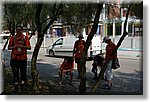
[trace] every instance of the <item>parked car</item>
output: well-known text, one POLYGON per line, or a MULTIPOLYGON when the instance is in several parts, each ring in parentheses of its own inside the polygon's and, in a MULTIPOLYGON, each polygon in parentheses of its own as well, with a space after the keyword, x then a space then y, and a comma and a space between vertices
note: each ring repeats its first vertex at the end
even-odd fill
MULTIPOLYGON (((46 52, 49 56, 72 56, 73 54, 73 49, 75 41, 79 39, 78 38, 74 36, 66 36, 64 37, 60 37, 51 45, 47 47, 46 52)), ((95 35, 92 40, 91 44, 88 50, 88 54, 87 52, 88 57, 93 57, 98 54, 100 53, 101 47, 101 40, 99 35, 95 35)), ((87 37, 87 36, 88 35, 84 36, 84 40, 86 41, 87 37)))
POLYGON ((2 49, 7 39, 10 35, 11 34, 0 34, 0 51, 2 49))
POLYGON ((7 40, 7 38, 11 35, 9 34, 0 34, 0 61, 1 61, 0 65, 1 67, 0 68, 5 68, 5 67, 9 68, 10 66, 9 61, 10 63, 10 56, 11 56, 10 52, 8 52, 7 48, 8 44, 7 43, 6 50, 4 51, 2 51, 5 43, 7 40))

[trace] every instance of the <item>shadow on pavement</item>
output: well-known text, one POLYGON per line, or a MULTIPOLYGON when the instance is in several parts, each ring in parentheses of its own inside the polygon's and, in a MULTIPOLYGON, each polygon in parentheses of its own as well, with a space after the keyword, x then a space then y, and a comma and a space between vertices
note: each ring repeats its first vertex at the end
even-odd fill
MULTIPOLYGON (((138 71, 133 73, 123 73, 116 71, 112 72, 114 73, 113 81, 113 85, 110 90, 104 89, 102 88, 104 84, 104 80, 102 80, 100 84, 98 86, 96 91, 96 95, 143 95, 143 73, 142 71, 138 71)), ((55 64, 56 65, 52 64, 42 63, 37 63, 37 69, 39 72, 40 83, 41 82, 46 82, 52 89, 47 90, 49 91, 48 94, 63 95, 77 95, 78 93, 80 81, 80 79, 77 79, 77 72, 76 68, 74 71, 73 82, 72 84, 74 85, 70 85, 69 81, 65 76, 63 79, 63 83, 62 85, 58 85, 59 79, 58 71, 59 67, 59 65, 55 64), (54 88, 56 90, 53 92, 54 88)), ((87 71, 86 76, 87 81, 86 82, 86 93, 87 95, 91 95, 92 94, 91 91, 94 84, 92 81, 93 75, 94 74, 90 71, 87 71)), ((28 79, 31 80, 31 68, 30 61, 28 61, 28 67, 27 71, 28 79)), ((9 70, 11 70, 10 67, 9 70)), ((11 72, 10 74, 12 74, 11 72)))

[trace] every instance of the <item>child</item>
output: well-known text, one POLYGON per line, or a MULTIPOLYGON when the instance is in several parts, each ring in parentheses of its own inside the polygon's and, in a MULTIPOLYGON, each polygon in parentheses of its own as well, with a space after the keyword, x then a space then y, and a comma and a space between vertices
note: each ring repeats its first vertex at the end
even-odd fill
POLYGON ((59 72, 60 81, 59 84, 62 84, 62 79, 63 75, 70 74, 70 82, 72 83, 73 74, 74 62, 73 58, 69 57, 65 58, 64 59, 64 60, 60 67, 59 72))

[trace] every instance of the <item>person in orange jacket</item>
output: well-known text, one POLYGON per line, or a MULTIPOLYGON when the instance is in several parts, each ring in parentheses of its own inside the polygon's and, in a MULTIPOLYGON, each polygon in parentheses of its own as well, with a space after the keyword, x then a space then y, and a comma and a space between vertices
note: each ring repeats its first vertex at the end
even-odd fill
POLYGON ((75 42, 73 52, 73 58, 75 58, 75 63, 77 63, 78 77, 79 80, 81 78, 80 71, 81 70, 80 65, 82 55, 85 45, 85 41, 83 40, 83 36, 81 35, 78 36, 79 39, 75 42))
POLYGON ((17 26, 16 29, 16 35, 11 36, 10 40, 9 41, 8 50, 12 50, 11 54, 11 58, 10 65, 12 69, 13 73, 13 77, 14 85, 17 86, 18 86, 21 81, 22 86, 23 85, 24 85, 27 79, 26 77, 27 61, 27 50, 30 50, 31 48, 29 40, 27 36, 23 35, 23 27, 21 26, 17 26), (19 77, 20 75, 21 77, 21 78, 19 77))

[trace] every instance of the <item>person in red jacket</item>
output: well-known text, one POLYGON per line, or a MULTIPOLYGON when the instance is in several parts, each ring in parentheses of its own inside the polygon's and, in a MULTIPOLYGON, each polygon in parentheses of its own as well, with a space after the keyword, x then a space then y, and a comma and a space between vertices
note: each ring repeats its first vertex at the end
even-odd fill
POLYGON ((64 60, 60 67, 59 71, 59 75, 60 79, 59 84, 62 84, 63 79, 62 81, 62 79, 63 75, 67 75, 70 74, 70 84, 72 84, 73 75, 74 65, 74 59, 70 57, 66 57, 65 59, 64 57, 64 60))
POLYGON ((83 37, 84 36, 80 35, 78 36, 79 40, 76 41, 74 45, 73 54, 73 58, 75 58, 75 63, 77 63, 78 77, 79 78, 81 78, 80 71, 81 67, 80 69, 80 64, 83 51, 85 44, 85 40, 84 42, 83 37))
POLYGON ((27 79, 26 76, 27 60, 27 49, 29 49, 30 51, 31 48, 29 40, 27 36, 23 35, 23 27, 21 26, 17 26, 16 29, 16 35, 11 36, 10 40, 9 41, 8 50, 12 50, 11 54, 11 58, 10 65, 12 69, 13 73, 13 78, 15 86, 18 86, 20 81, 22 85, 24 85, 27 79), (19 76, 19 72, 20 70, 20 74, 19 76), (21 76, 21 78, 18 77, 21 76))
POLYGON ((108 36, 105 36, 103 40, 103 42, 105 42, 107 44, 106 49, 105 61, 106 63, 109 59, 110 60, 106 69, 105 74, 104 72, 106 83, 105 88, 110 89, 112 85, 112 76, 113 78, 112 69, 112 60, 117 58, 117 54, 112 55, 113 51, 114 50, 116 46, 111 40, 108 36))

